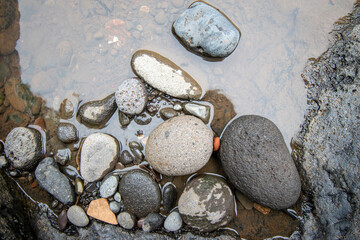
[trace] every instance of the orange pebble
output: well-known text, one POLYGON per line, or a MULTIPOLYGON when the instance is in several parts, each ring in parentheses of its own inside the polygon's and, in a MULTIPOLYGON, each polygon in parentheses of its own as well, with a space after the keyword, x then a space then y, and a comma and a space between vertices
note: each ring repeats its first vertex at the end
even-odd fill
POLYGON ((220 138, 219 137, 215 137, 214 140, 214 151, 218 151, 220 146, 220 138))

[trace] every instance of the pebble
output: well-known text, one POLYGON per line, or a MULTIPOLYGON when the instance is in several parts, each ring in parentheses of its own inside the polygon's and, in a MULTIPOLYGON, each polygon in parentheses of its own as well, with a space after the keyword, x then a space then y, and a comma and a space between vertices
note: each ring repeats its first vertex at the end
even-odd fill
POLYGON ((126 114, 133 115, 141 113, 145 107, 147 102, 147 93, 145 85, 141 79, 137 78, 131 78, 122 82, 115 93, 115 97, 116 103, 120 111, 126 114))
POLYGON ((203 105, 194 103, 186 103, 183 105, 183 109, 186 114, 189 114, 195 116, 199 118, 206 124, 209 122, 210 116, 210 106, 203 105))
POLYGON ((72 185, 67 177, 62 173, 60 171, 57 164, 53 158, 48 157, 41 161, 38 165, 35 171, 35 175, 38 182, 40 186, 48 192, 65 205, 73 203, 75 200, 75 194, 72 185))
POLYGON ((114 195, 117 190, 118 187, 119 177, 114 175, 109 177, 104 180, 103 181, 100 187, 100 196, 103 198, 108 198, 114 195))
POLYGON ((110 209, 108 201, 104 198, 100 198, 92 201, 90 203, 87 210, 87 215, 88 215, 99 220, 110 224, 117 225, 118 223, 115 215, 110 209))
POLYGON ((260 204, 255 203, 254 202, 253 207, 260 212, 265 215, 269 214, 271 211, 271 209, 260 205, 260 204))
POLYGON ((171 0, 171 4, 172 3, 174 7, 179 8, 183 6, 184 4, 184 0, 171 0))
POLYGON ((58 225, 60 230, 63 231, 65 230, 68 220, 67 217, 67 211, 64 209, 63 209, 58 216, 58 225))
POLYGON ((134 158, 130 153, 129 151, 125 150, 121 153, 120 158, 120 162, 125 165, 131 164, 134 160, 134 158))
POLYGON ((117 202, 121 202, 121 198, 122 200, 121 195, 119 192, 116 192, 114 196, 114 200, 117 202))
POLYGON ((175 206, 177 198, 177 191, 175 185, 172 184, 172 183, 168 183, 164 185, 162 193, 163 207, 165 213, 169 213, 175 206))
POLYGON ((120 111, 118 111, 118 113, 119 121, 122 127, 125 127, 130 124, 131 119, 124 113, 123 113, 120 111))
POLYGON ((67 99, 64 99, 60 106, 60 117, 63 119, 69 119, 73 117, 74 111, 75 109, 73 104, 71 100, 67 99))
POLYGON ((145 232, 151 232, 158 229, 162 227, 164 220, 164 218, 158 213, 149 213, 145 218, 142 225, 142 230, 145 232))
POLYGON ((280 131, 273 122, 260 116, 252 115, 244 115, 232 121, 224 131, 221 139, 220 152, 220 159, 223 166, 224 170, 230 181, 237 189, 252 200, 264 206, 274 209, 283 209, 289 207, 295 203, 300 196, 301 186, 300 178, 295 165, 280 131))
POLYGON ((179 212, 185 223, 192 227, 201 231, 208 232, 215 230, 218 228, 227 224, 232 220, 235 215, 235 204, 233 195, 231 190, 227 184, 222 178, 211 175, 201 175, 190 180, 186 185, 184 190, 179 199, 178 206, 179 212))
POLYGON ((185 115, 172 118, 162 123, 150 133, 146 144, 145 155, 148 162, 158 172, 168 176, 180 176, 194 173, 203 167, 209 161, 213 148, 213 135, 210 129, 198 118, 185 115))
POLYGON ((120 212, 121 208, 121 204, 119 202, 115 201, 111 201, 109 204, 109 206, 110 210, 116 214, 120 212))
POLYGON ((174 232, 179 230, 182 226, 182 219, 180 214, 176 211, 175 211, 170 214, 169 214, 165 220, 164 224, 164 228, 169 231, 174 232))
POLYGON ((178 112, 177 112, 172 108, 163 108, 160 110, 160 114, 161 118, 165 120, 178 116, 178 112))
POLYGON ((124 228, 129 230, 133 228, 135 228, 134 227, 136 223, 136 217, 132 214, 128 212, 124 211, 117 216, 117 219, 120 226, 124 228))
POLYGON ((42 142, 40 133, 37 130, 28 128, 20 127, 15 128, 7 135, 4 147, 5 149, 5 154, 7 159, 12 166, 17 169, 26 170, 32 169, 43 156, 42 142))
POLYGON ((91 183, 87 183, 85 187, 85 191, 88 192, 95 192, 93 191, 97 190, 97 186, 96 182, 89 182, 91 183))
POLYGON ((54 156, 55 161, 61 165, 66 165, 69 161, 71 157, 71 150, 67 148, 63 149, 58 149, 56 150, 56 154, 54 156))
POLYGON ((78 178, 80 175, 76 168, 70 165, 68 165, 66 166, 61 168, 63 173, 68 177, 75 180, 77 176, 78 178))
POLYGON ((107 134, 101 133, 94 133, 87 137, 84 142, 81 150, 80 165, 80 171, 81 175, 86 181, 91 182, 97 181, 104 177, 107 173, 114 169, 115 165, 118 160, 119 152, 120 147, 118 141, 113 137, 107 134), (101 159, 101 161, 98 160, 101 159))
POLYGON ((57 136, 59 140, 65 143, 70 143, 74 142, 78 140, 78 135, 76 127, 73 124, 69 123, 61 123, 58 125, 57 132, 57 136))
POLYGON ((88 127, 93 128, 103 128, 111 117, 115 111, 116 109, 115 95, 113 94, 112 94, 107 97, 101 100, 94 101, 88 102, 82 105, 79 109, 77 115, 78 121, 88 127))
POLYGON ((84 184, 81 178, 77 177, 75 180, 75 192, 77 195, 81 195, 84 191, 84 184))
POLYGON ((250 210, 253 208, 254 202, 252 201, 239 191, 237 189, 235 192, 236 197, 241 204, 245 209, 250 210))
POLYGON ((229 21, 228 18, 215 8, 205 3, 206 2, 197 1, 190 5, 188 9, 183 12, 175 21, 173 24, 173 28, 174 32, 181 42, 189 49, 200 55, 208 57, 221 58, 227 57, 229 55, 234 51, 240 39, 241 34, 238 28, 229 21))
POLYGON ((149 124, 152 120, 152 117, 146 113, 141 113, 143 114, 136 115, 134 119, 135 122, 140 125, 145 125, 149 124))
POLYGON ((5 156, 0 156, 0 168, 6 167, 8 164, 7 160, 6 160, 5 156))
POLYGON ((125 210, 134 214, 139 218, 147 216, 151 212, 158 212, 160 208, 161 195, 160 190, 157 184, 153 178, 146 172, 141 170, 134 170, 125 174, 122 178, 119 185, 119 191, 124 202, 125 210))
POLYGON ((134 72, 147 83, 153 87, 173 97, 184 99, 199 99, 202 94, 202 90, 200 86, 188 73, 183 70, 173 62, 157 53, 151 51, 145 50, 139 50, 132 55, 131 65, 134 72))
POLYGON ((180 103, 175 103, 173 107, 175 111, 181 111, 182 109, 182 104, 180 103))
POLYGON ((70 222, 76 226, 80 227, 84 227, 88 225, 89 223, 89 219, 84 210, 80 206, 74 205, 70 207, 67 212, 67 217, 70 222))

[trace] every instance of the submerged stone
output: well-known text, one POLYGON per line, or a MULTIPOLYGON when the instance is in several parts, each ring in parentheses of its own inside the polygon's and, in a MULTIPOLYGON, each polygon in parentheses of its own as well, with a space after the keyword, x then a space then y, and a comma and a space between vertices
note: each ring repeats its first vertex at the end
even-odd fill
POLYGON ((185 113, 190 114, 199 118, 206 124, 209 122, 210 116, 210 106, 203 105, 194 103, 186 103, 183 105, 183 109, 185 113))

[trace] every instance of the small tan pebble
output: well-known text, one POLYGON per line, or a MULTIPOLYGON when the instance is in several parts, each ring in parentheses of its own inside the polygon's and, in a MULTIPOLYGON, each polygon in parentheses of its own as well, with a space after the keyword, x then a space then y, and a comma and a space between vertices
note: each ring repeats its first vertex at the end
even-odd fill
POLYGON ((263 206, 259 204, 255 203, 253 204, 255 205, 253 205, 255 209, 262 213, 262 214, 266 215, 270 213, 271 209, 263 206))

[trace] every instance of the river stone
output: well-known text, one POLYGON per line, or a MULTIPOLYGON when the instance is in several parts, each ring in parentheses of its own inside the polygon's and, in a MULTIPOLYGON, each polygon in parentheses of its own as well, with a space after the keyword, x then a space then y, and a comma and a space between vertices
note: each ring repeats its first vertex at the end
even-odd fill
POLYGON ((86 125, 87 127, 94 128, 103 128, 107 122, 111 117, 115 111, 116 109, 116 105, 115 98, 114 94, 112 94, 107 97, 101 100, 94 101, 88 102, 84 104, 80 107, 78 111, 77 116, 79 122, 86 125))
POLYGON ((147 83, 153 87, 173 97, 184 99, 199 99, 202 93, 202 90, 200 86, 188 73, 183 70, 173 62, 157 53, 151 51, 145 50, 139 50, 132 55, 131 65, 134 72, 147 83))
POLYGON ((149 163, 154 169, 163 174, 170 176, 180 176, 194 173, 203 167, 208 161, 212 153, 213 145, 213 136, 211 130, 199 119, 195 117, 183 115, 169 119, 161 124, 151 132, 148 138, 145 151, 146 158, 149 163))
POLYGON ((89 219, 84 210, 80 206, 74 205, 70 207, 67 212, 67 216, 69 221, 76 226, 80 227, 84 227, 89 224, 89 219))
POLYGON ((203 105, 194 103, 186 103, 183 105, 183 109, 186 114, 190 114, 199 118, 206 124, 209 122, 210 116, 210 106, 203 105))
POLYGON ((163 224, 164 220, 163 216, 158 213, 149 213, 145 218, 142 224, 142 230, 145 232, 150 232, 159 229, 163 224))
POLYGON ((103 198, 108 198, 114 195, 118 187, 118 176, 109 176, 111 177, 105 178, 105 179, 102 183, 100 187, 100 196, 103 198))
POLYGON ((280 131, 273 122, 263 117, 254 115, 246 115, 238 118, 231 122, 225 130, 221 139, 220 154, 220 158, 226 174, 233 185, 252 200, 262 205, 275 209, 281 209, 289 207, 295 203, 299 197, 301 188, 300 178, 296 168, 280 131))
POLYGON ((170 214, 169 214, 165 220, 164 224, 164 228, 169 231, 174 232, 179 230, 182 226, 182 219, 180 214, 176 211, 175 211, 170 214))
POLYGON ((215 8, 201 1, 197 1, 190 5, 188 9, 183 12, 176 20, 173 24, 173 31, 182 43, 189 49, 200 55, 209 57, 222 58, 226 57, 234 51, 240 39, 241 34, 239 30, 228 18, 215 8))
POLYGON ((72 204, 75 200, 75 194, 72 185, 69 180, 59 169, 57 164, 53 158, 48 157, 41 161, 38 165, 35 171, 35 176, 40 186, 52 195, 58 200, 64 204, 72 204))
POLYGON ((158 212, 160 208, 160 204, 161 196, 160 189, 155 181, 148 173, 141 170, 134 170, 125 174, 122 178, 119 184, 119 191, 122 197, 126 211, 135 214, 139 218, 145 217, 152 212, 158 212))
POLYGON ((57 135, 59 140, 65 143, 70 143, 74 142, 78 140, 78 136, 76 127, 73 124, 69 123, 60 123, 57 129, 57 135))
POLYGON ((180 214, 185 223, 196 229, 207 232, 213 231, 220 227, 225 225, 231 221, 235 215, 235 204, 233 195, 230 188, 222 178, 210 175, 202 175, 195 178, 186 184, 185 188, 179 199, 178 205, 180 214))
POLYGON ((119 151, 119 144, 117 140, 113 137, 107 134, 101 133, 92 134, 86 138, 82 146, 81 150, 80 171, 81 175, 86 181, 91 182, 97 181, 104 177, 107 173, 114 169, 115 166, 118 159, 119 151))
POLYGON ((128 212, 124 211, 117 216, 117 220, 120 226, 124 228, 129 230, 133 228, 135 228, 134 227, 136 223, 136 217, 132 214, 128 212))
POLYGON ((165 213, 169 213, 175 206, 177 198, 177 190, 174 184, 170 183, 168 183, 164 185, 162 193, 163 207, 163 209, 165 213))
POLYGON ((4 148, 6 156, 11 165, 17 169, 24 170, 28 170, 34 167, 43 155, 41 135, 37 130, 23 127, 15 128, 7 135, 4 148))
POLYGON ((146 105, 147 101, 147 93, 146 88, 143 82, 138 78, 131 78, 122 82, 118 89, 115 93, 115 97, 116 103, 120 111, 126 114, 133 115, 141 113, 146 105))

